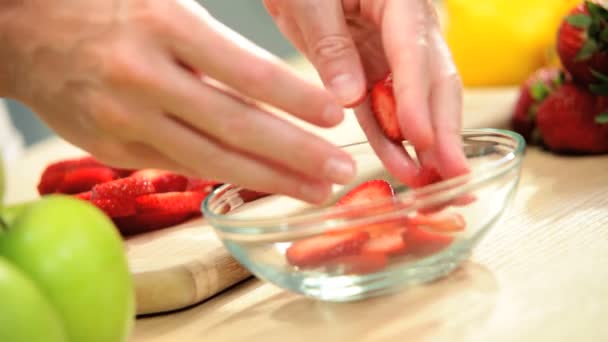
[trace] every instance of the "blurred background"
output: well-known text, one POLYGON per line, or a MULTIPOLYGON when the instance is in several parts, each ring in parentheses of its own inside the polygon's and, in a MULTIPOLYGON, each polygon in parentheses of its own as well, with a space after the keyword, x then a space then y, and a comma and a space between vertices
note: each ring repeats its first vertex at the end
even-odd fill
MULTIPOLYGON (((534 70, 543 65, 558 63, 552 50, 557 26, 565 11, 578 2, 578 0, 446 0, 440 1, 434 0, 441 14, 443 29, 466 87, 511 87, 517 85, 534 70)), ((299 55, 276 28, 260 0, 248 1, 199 0, 216 18, 252 41, 286 60, 299 55)), ((54 134, 30 110, 18 102, 6 100, 12 123, 22 135, 24 145, 28 146, 54 134)))

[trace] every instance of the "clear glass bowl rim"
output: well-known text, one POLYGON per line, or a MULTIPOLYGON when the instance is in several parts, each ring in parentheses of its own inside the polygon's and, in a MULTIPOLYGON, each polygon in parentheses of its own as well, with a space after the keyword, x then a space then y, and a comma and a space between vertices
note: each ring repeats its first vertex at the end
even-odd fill
MULTIPOLYGON (((467 174, 415 189, 410 188, 400 193, 396 194, 395 199, 404 201, 409 198, 408 207, 413 208, 425 207, 454 198, 496 179, 520 166, 525 151, 526 143, 521 135, 513 131, 496 128, 461 129, 461 136, 479 137, 488 136, 498 136, 509 139, 515 143, 513 150, 491 163, 484 164, 483 170, 474 170, 467 174)), ((242 234, 247 235, 253 234, 247 229, 239 232, 238 228, 247 228, 254 226, 259 228, 255 235, 276 233, 275 229, 264 232, 264 228, 276 228, 282 232, 288 231, 290 226, 296 225, 309 224, 316 227, 315 231, 321 231, 336 224, 318 224, 325 221, 328 217, 364 211, 382 205, 381 201, 364 205, 346 205, 338 207, 324 207, 309 213, 259 218, 235 218, 227 215, 214 213, 209 206, 212 200, 228 188, 243 189, 232 184, 227 183, 217 188, 208 195, 201 205, 202 214, 216 229, 223 230, 228 229, 231 236, 242 234)), ((348 224, 364 224, 388 218, 391 213, 379 215, 369 215, 365 218, 348 221, 348 224)), ((341 149, 370 143, 365 140, 341 146, 341 149)), ((409 144, 405 140, 403 144, 409 144)), ((298 229, 303 230, 304 226, 298 229)))

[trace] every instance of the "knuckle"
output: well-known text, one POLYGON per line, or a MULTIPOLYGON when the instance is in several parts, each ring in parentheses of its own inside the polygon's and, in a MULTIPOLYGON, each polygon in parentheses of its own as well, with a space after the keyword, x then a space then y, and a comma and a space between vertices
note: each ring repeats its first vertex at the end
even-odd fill
POLYGON ((169 14, 175 12, 170 7, 174 1, 146 1, 145 5, 139 7, 139 8, 133 15, 133 19, 143 28, 155 34, 165 34, 168 32, 172 32, 175 28, 175 20, 169 14))
POLYGON ((312 54, 318 58, 321 59, 331 60, 344 57, 350 53, 354 50, 354 46, 352 40, 348 37, 343 35, 337 34, 332 35, 327 35, 316 41, 312 46, 312 54))
POLYGON ((128 85, 141 84, 149 82, 150 78, 149 74, 141 61, 138 60, 136 53, 133 52, 131 48, 124 46, 127 44, 116 44, 106 55, 104 59, 104 77, 107 82, 114 85, 128 85))

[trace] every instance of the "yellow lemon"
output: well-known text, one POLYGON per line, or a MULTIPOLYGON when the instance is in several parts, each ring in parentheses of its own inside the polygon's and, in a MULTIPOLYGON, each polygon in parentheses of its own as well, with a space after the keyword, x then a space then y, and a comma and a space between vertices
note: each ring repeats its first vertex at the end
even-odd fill
POLYGON ((520 84, 533 72, 540 67, 551 64, 556 64, 557 60, 553 51, 559 25, 563 16, 581 0, 490 0, 480 1, 466 0, 444 0, 445 27, 444 32, 455 62, 466 86, 504 86, 520 84))

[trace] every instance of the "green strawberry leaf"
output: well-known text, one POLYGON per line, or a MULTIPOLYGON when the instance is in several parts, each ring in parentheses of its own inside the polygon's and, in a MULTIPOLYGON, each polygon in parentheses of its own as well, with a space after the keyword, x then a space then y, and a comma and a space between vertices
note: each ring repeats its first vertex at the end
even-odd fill
POLYGON ((600 35, 601 42, 608 43, 608 27, 605 27, 602 31, 600 35))
POLYGON ((598 49, 598 45, 595 41, 594 39, 588 38, 578 52, 575 58, 575 61, 580 61, 585 60, 591 57, 598 49))
POLYGON ((608 75, 605 75, 591 68, 589 69, 592 75, 597 79, 603 82, 608 82, 608 75))
POLYGON ((608 122, 608 112, 604 112, 599 114, 595 117, 595 122, 599 124, 607 124, 608 122))
POLYGON ((530 89, 530 93, 533 99, 537 101, 540 101, 544 99, 549 93, 550 92, 548 88, 542 81, 539 81, 531 85, 530 89))
POLYGON ((571 25, 577 28, 584 29, 588 28, 591 24, 592 22, 592 18, 586 14, 582 13, 578 13, 580 14, 576 14, 570 15, 566 17, 566 21, 571 25))
POLYGON ((602 83, 598 84, 590 84, 589 86, 589 90, 595 94, 603 96, 608 96, 608 83, 602 83))

